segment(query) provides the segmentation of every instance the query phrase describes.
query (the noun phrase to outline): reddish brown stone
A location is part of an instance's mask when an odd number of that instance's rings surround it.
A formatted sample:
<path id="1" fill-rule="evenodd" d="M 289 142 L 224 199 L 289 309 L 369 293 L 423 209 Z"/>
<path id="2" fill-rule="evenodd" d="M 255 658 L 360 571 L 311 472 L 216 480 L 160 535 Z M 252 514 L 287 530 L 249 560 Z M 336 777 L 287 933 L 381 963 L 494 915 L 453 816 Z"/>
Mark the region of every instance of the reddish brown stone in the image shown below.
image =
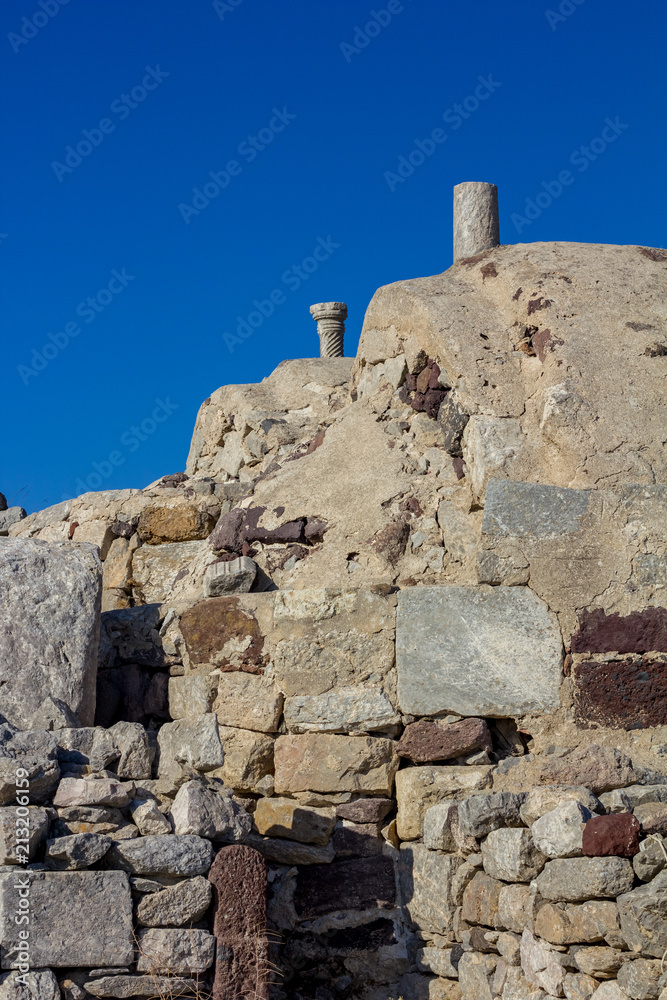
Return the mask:
<path id="1" fill-rule="evenodd" d="M 585 661 L 578 664 L 574 671 L 574 698 L 577 720 L 584 725 L 601 725 L 631 729 L 662 725 L 667 714 L 667 663 L 640 657 L 601 662 Z"/>
<path id="2" fill-rule="evenodd" d="M 299 870 L 294 900 L 294 904 L 300 919 L 308 919 L 335 911 L 348 909 L 361 910 L 373 907 L 390 908 L 395 904 L 395 882 L 393 861 L 388 857 L 376 854 L 376 856 L 347 860 L 325 864 L 310 865 Z"/>
<path id="3" fill-rule="evenodd" d="M 379 531 L 369 540 L 369 546 L 377 552 L 383 555 L 391 566 L 395 566 L 403 554 L 410 534 L 409 522 L 406 517 L 399 517 Z"/>
<path id="4" fill-rule="evenodd" d="M 639 852 L 639 839 L 640 825 L 636 818 L 630 813 L 595 816 L 588 820 L 584 826 L 582 846 L 583 855 L 589 857 L 617 856 L 622 857 L 632 857 Z"/>
<path id="5" fill-rule="evenodd" d="M 362 824 L 371 823 L 381 823 L 393 806 L 393 801 L 388 798 L 361 798 L 354 801 L 338 805 L 335 812 L 339 818 Z"/>
<path id="6" fill-rule="evenodd" d="M 399 755 L 408 759 L 414 763 L 424 763 L 466 755 L 478 750 L 491 748 L 491 738 L 487 724 L 483 719 L 469 718 L 445 726 L 425 719 L 407 726 L 398 744 L 397 750 Z"/>
<path id="7" fill-rule="evenodd" d="M 220 518 L 217 523 L 208 540 L 214 550 L 225 550 L 237 553 L 241 551 L 243 540 L 241 530 L 246 511 L 236 507 Z"/>
<path id="8" fill-rule="evenodd" d="M 255 1000 L 269 1000 L 269 972 L 268 939 L 266 924 L 266 901 L 267 881 L 266 864 L 262 856 L 253 848 L 242 845 L 231 845 L 221 849 L 216 856 L 208 877 L 213 886 L 214 923 L 213 930 L 217 943 L 215 975 L 211 996 L 212 1000 L 234 1000 L 251 997 Z"/>
<path id="9" fill-rule="evenodd" d="M 602 609 L 584 610 L 580 618 L 580 626 L 578 632 L 573 635 L 571 646 L 573 652 L 597 652 L 638 653 L 654 651 L 667 651 L 667 609 L 659 607 L 649 607 L 639 612 L 635 612 L 623 617 L 616 613 L 607 616 Z"/>
<path id="10" fill-rule="evenodd" d="M 192 665 L 215 663 L 222 671 L 239 669 L 253 673 L 261 673 L 268 660 L 263 650 L 265 641 L 256 618 L 247 610 L 240 606 L 238 597 L 231 596 L 205 599 L 183 613 L 180 626 Z M 238 639 L 239 643 L 234 645 L 244 650 L 233 662 L 220 659 L 218 655 L 230 639 Z"/>

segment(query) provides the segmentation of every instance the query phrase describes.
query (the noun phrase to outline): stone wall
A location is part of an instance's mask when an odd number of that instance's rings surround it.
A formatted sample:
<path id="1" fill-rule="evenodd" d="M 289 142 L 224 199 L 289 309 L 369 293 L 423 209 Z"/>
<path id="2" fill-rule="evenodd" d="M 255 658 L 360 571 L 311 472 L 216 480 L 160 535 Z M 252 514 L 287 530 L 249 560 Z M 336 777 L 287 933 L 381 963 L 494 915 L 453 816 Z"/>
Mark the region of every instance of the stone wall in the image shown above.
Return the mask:
<path id="1" fill-rule="evenodd" d="M 657 1000 L 663 988 L 661 962 L 667 946 L 666 858 L 667 812 L 667 611 L 664 600 L 667 509 L 659 388 L 667 349 L 655 289 L 664 279 L 664 250 L 540 244 L 497 248 L 459 262 L 443 275 L 380 288 L 368 310 L 357 358 L 286 361 L 260 385 L 224 386 L 201 405 L 186 472 L 169 475 L 143 489 L 90 493 L 40 512 L 0 521 L 0 561 L 0 956 L 3 1000 L 182 995 L 287 1000 L 538 1000 L 550 996 L 579 1000 Z M 32 970 L 24 983 L 9 969 L 28 940 Z M 30 900 L 30 939 L 14 920 Z"/>

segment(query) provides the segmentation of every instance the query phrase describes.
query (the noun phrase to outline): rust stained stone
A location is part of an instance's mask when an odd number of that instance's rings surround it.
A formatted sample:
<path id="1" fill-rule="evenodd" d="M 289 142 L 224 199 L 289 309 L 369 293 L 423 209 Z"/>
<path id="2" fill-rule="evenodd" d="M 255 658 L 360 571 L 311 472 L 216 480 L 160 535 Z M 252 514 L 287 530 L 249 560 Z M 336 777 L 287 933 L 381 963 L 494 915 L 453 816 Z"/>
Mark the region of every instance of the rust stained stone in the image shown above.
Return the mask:
<path id="1" fill-rule="evenodd" d="M 408 759 L 414 763 L 425 763 L 453 758 L 469 754 L 476 750 L 491 749 L 492 744 L 488 727 L 484 719 L 468 718 L 445 726 L 425 720 L 410 724 L 406 728 L 398 744 L 397 751 L 400 756 Z"/>
<path id="2" fill-rule="evenodd" d="M 650 607 L 638 612 L 634 612 L 622 617 L 618 612 L 607 616 L 602 609 L 584 610 L 580 618 L 580 627 L 573 636 L 571 646 L 573 652 L 611 653 L 640 653 L 654 651 L 667 651 L 667 609 L 660 607 Z"/>
<path id="3" fill-rule="evenodd" d="M 617 856 L 630 858 L 639 852 L 639 839 L 640 825 L 637 819 L 630 813 L 620 813 L 608 815 L 595 816 L 588 820 L 584 826 L 582 846 L 583 855 L 589 857 Z"/>
<path id="4" fill-rule="evenodd" d="M 247 610 L 241 607 L 237 597 L 217 597 L 204 600 L 185 611 L 181 618 L 180 626 L 192 665 L 214 663 L 223 671 L 239 669 L 252 673 L 262 673 L 268 659 L 263 650 L 265 639 L 261 632 L 257 619 Z M 240 658 L 241 668 L 229 661 L 219 661 L 216 656 L 231 639 L 243 640 L 240 645 L 244 650 Z"/>
<path id="5" fill-rule="evenodd" d="M 255 1000 L 269 1000 L 269 964 L 266 916 L 267 873 L 265 860 L 256 850 L 243 844 L 224 847 L 217 854 L 208 876 L 213 888 L 214 923 L 213 930 L 217 944 L 215 971 L 211 1000 L 236 1000 L 251 997 Z"/>

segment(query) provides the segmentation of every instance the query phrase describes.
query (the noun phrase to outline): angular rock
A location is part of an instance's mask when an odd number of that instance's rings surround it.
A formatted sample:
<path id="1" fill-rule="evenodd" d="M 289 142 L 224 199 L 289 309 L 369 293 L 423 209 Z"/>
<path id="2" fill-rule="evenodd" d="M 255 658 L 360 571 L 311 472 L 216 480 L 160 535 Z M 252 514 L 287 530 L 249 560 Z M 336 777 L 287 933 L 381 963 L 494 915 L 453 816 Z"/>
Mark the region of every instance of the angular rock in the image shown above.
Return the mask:
<path id="1" fill-rule="evenodd" d="M 423 838 L 425 846 L 432 850 L 440 850 L 448 852 L 455 852 L 458 848 L 451 827 L 451 813 L 455 803 L 455 799 L 447 799 L 428 808 L 424 814 L 423 829 Z"/>
<path id="2" fill-rule="evenodd" d="M 483 719 L 467 718 L 455 723 L 441 724 L 425 720 L 410 724 L 406 727 L 398 745 L 399 756 L 404 757 L 415 763 L 425 763 L 467 755 L 477 750 L 491 750 L 492 744 L 487 723 Z"/>
<path id="3" fill-rule="evenodd" d="M 636 807 L 634 811 L 635 820 L 641 825 L 641 831 L 645 834 L 667 834 L 667 803 L 655 802 L 648 802 Z"/>
<path id="4" fill-rule="evenodd" d="M 167 773 L 172 762 L 189 765 L 199 771 L 206 772 L 222 766 L 224 762 L 224 755 L 219 733 L 217 716 L 211 712 L 196 718 L 179 720 L 162 726 L 158 734 L 159 762 L 159 774 Z"/>
<path id="5" fill-rule="evenodd" d="M 431 715 L 449 711 L 468 716 L 515 716 L 530 712 L 542 712 L 558 708 L 561 677 L 561 637 L 556 617 L 532 591 L 523 587 L 422 587 L 406 588 L 398 593 L 396 645 L 399 705 L 404 714 Z"/>
<path id="6" fill-rule="evenodd" d="M 637 958 L 632 961 L 623 963 L 618 971 L 617 980 L 619 985 L 625 994 L 635 1000 L 656 1000 L 661 993 L 662 985 L 660 981 L 662 974 L 662 963 L 657 960 L 649 960 L 641 958 Z"/>
<path id="7" fill-rule="evenodd" d="M 461 798 L 462 793 L 486 787 L 490 784 L 492 768 L 487 766 L 425 766 L 401 769 L 396 775 L 397 821 L 398 835 L 401 840 L 411 840 L 419 838 L 422 834 L 424 816 L 427 809 L 438 802 L 453 797 Z"/>
<path id="8" fill-rule="evenodd" d="M 535 881 L 536 889 L 544 899 L 555 901 L 576 902 L 591 899 L 614 897 L 631 889 L 635 877 L 630 862 L 623 858 L 585 858 L 558 859 L 548 862 Z"/>
<path id="9" fill-rule="evenodd" d="M 636 783 L 641 775 L 633 768 L 631 759 L 616 749 L 591 744 L 579 748 L 561 757 L 547 758 L 541 763 L 538 781 L 542 784 L 578 785 L 590 789 L 595 795 Z"/>
<path id="10" fill-rule="evenodd" d="M 615 856 L 631 858 L 639 852 L 639 839 L 640 825 L 636 817 L 628 813 L 592 817 L 586 822 L 583 832 L 582 848 L 584 856 Z"/>
<path id="11" fill-rule="evenodd" d="M 168 691 L 170 716 L 174 720 L 197 717 L 210 713 L 217 693 L 218 681 L 218 675 L 193 673 L 179 676 L 170 677 Z"/>
<path id="12" fill-rule="evenodd" d="M 294 905 L 301 920 L 313 918 L 335 910 L 379 908 L 392 908 L 395 902 L 395 884 L 394 865 L 392 859 L 381 855 L 372 857 L 336 861 L 328 865 L 312 866 L 300 870 L 297 877 Z"/>
<path id="13" fill-rule="evenodd" d="M 563 983 L 563 989 L 565 997 L 569 1000 L 588 1000 L 597 989 L 599 985 L 598 981 L 587 975 L 580 973 L 567 973 L 564 978 Z"/>
<path id="14" fill-rule="evenodd" d="M 251 590 L 257 575 L 257 564 L 247 555 L 226 561 L 217 561 L 207 566 L 204 576 L 203 585 L 204 596 L 208 598 L 223 596 L 230 593 L 246 593 Z"/>
<path id="15" fill-rule="evenodd" d="M 268 735 L 232 727 L 219 726 L 219 733 L 224 752 L 224 765 L 211 772 L 211 776 L 221 778 L 227 786 L 238 792 L 255 792 L 261 780 L 273 774 L 274 738 Z"/>
<path id="16" fill-rule="evenodd" d="M 0 539 L 0 577 L 3 581 L 0 605 L 0 714 L 20 729 L 61 727 L 67 715 L 74 721 L 65 725 L 93 726 L 94 719 L 101 585 L 101 565 L 98 553 L 91 545 L 68 542 L 49 542 L 32 538 Z"/>
<path id="17" fill-rule="evenodd" d="M 591 813 L 575 799 L 565 802 L 543 815 L 532 824 L 531 831 L 534 842 L 540 851 L 549 858 L 566 858 L 582 856 L 582 837 L 585 824 L 591 820 Z"/>
<path id="18" fill-rule="evenodd" d="M 535 919 L 534 930 L 536 935 L 555 945 L 568 945 L 582 942 L 593 943 L 604 941 L 614 947 L 622 947 L 618 910 L 615 902 L 607 901 L 589 901 L 580 905 L 545 903 L 541 905 Z"/>
<path id="19" fill-rule="evenodd" d="M 47 841 L 45 859 L 46 868 L 57 870 L 79 870 L 94 866 L 107 852 L 113 843 L 110 837 L 92 833 L 82 833 L 76 835 L 61 837 Z"/>
<path id="20" fill-rule="evenodd" d="M 497 903 L 498 925 L 518 934 L 522 933 L 525 927 L 534 932 L 536 917 L 542 902 L 539 896 L 533 892 L 528 885 L 502 885 L 499 892 Z"/>
<path id="21" fill-rule="evenodd" d="M 246 839 L 246 843 L 258 851 L 266 860 L 279 865 L 317 865 L 328 864 L 335 859 L 335 850 L 331 842 L 323 847 L 280 838 L 263 837 L 252 832 Z"/>
<path id="22" fill-rule="evenodd" d="M 458 810 L 458 818 L 460 829 L 464 836 L 482 837 L 494 830 L 504 826 L 515 827 L 521 826 L 520 808 L 523 801 L 523 795 L 507 792 L 473 795 L 460 802 Z"/>
<path id="23" fill-rule="evenodd" d="M 58 981 L 50 969 L 32 970 L 26 973 L 15 971 L 5 976 L 0 987 L 0 995 L 3 1000 L 61 1000 L 61 996 Z"/>
<path id="24" fill-rule="evenodd" d="M 602 982 L 598 987 L 594 994 L 598 1000 L 626 1000 L 626 995 L 615 980 Z"/>
<path id="25" fill-rule="evenodd" d="M 520 937 L 516 934 L 508 932 L 501 932 L 498 936 L 496 943 L 496 947 L 501 955 L 509 965 L 517 966 L 520 965 Z"/>
<path id="26" fill-rule="evenodd" d="M 88 765 L 92 772 L 104 770 L 119 757 L 119 751 L 110 732 L 99 727 L 82 727 L 75 729 L 62 729 L 57 733 L 58 745 L 58 760 L 64 769 L 66 764 L 81 765 Z"/>
<path id="27" fill-rule="evenodd" d="M 298 695 L 286 698 L 284 711 L 286 727 L 293 733 L 318 732 L 344 733 L 351 732 L 370 732 L 386 729 L 397 724 L 400 719 L 386 693 L 381 690 L 374 691 L 365 686 L 341 687 L 319 695 Z"/>
<path id="28" fill-rule="evenodd" d="M 197 982 L 192 979 L 177 978 L 173 976 L 135 975 L 112 975 L 91 980 L 84 983 L 84 990 L 93 997 L 110 997 L 125 1000 L 135 996 L 152 998 L 165 996 L 174 997 L 196 995 L 198 986 Z"/>
<path id="29" fill-rule="evenodd" d="M 649 883 L 619 895 L 617 901 L 623 937 L 631 950 L 660 959 L 667 949 L 667 872 L 662 871 Z"/>
<path id="30" fill-rule="evenodd" d="M 520 809 L 520 815 L 525 825 L 530 826 L 547 813 L 568 801 L 578 802 L 592 813 L 604 811 L 600 800 L 583 786 L 553 785 L 533 787 L 528 791 Z"/>
<path id="31" fill-rule="evenodd" d="M 305 734 L 279 737 L 275 745 L 275 789 L 277 794 L 302 791 L 337 792 L 352 791 L 383 795 L 391 794 L 394 776 L 399 765 L 394 741 L 371 737 L 352 737 L 324 734 Z"/>
<path id="32" fill-rule="evenodd" d="M 338 858 L 353 857 L 366 857 L 381 853 L 383 842 L 380 838 L 378 824 L 358 824 L 343 820 L 339 820 L 334 829 L 331 842 Z"/>
<path id="33" fill-rule="evenodd" d="M 566 971 L 561 955 L 548 945 L 543 942 L 538 941 L 528 929 L 524 929 L 521 940 L 521 967 L 528 982 L 539 989 L 543 989 L 548 995 L 556 997 L 563 996 L 563 983 Z"/>
<path id="34" fill-rule="evenodd" d="M 139 956 L 136 967 L 138 972 L 148 972 L 152 974 L 202 974 L 213 964 L 215 953 L 215 937 L 204 930 L 147 928 L 139 931 L 137 945 Z"/>
<path id="35" fill-rule="evenodd" d="M 18 864 L 32 859 L 39 845 L 47 836 L 49 825 L 49 817 L 45 809 L 29 806 L 28 811 L 28 816 L 17 816 L 16 807 L 0 807 L 0 865 Z"/>
<path id="36" fill-rule="evenodd" d="M 598 946 L 587 947 L 583 946 L 576 946 L 570 949 L 570 954 L 578 969 L 586 974 L 599 978 L 608 979 L 613 977 L 629 957 L 628 953 L 610 947 Z"/>
<path id="37" fill-rule="evenodd" d="M 302 805 L 293 799 L 279 798 L 263 798 L 258 801 L 253 817 L 255 827 L 260 834 L 275 837 L 283 837 L 301 842 L 318 844 L 322 846 L 326 845 L 336 823 L 336 815 L 334 809 L 322 809 Z"/>
<path id="38" fill-rule="evenodd" d="M 137 723 L 125 722 L 118 722 L 108 731 L 120 754 L 120 757 L 114 768 L 120 779 L 143 779 L 151 777 L 151 772 L 153 755 L 144 727 Z"/>
<path id="39" fill-rule="evenodd" d="M 36 967 L 104 967 L 132 963 L 134 956 L 131 895 L 127 874 L 120 872 L 65 872 L 23 871 L 20 880 L 22 884 L 29 883 L 30 917 L 30 962 Z M 3 945 L 2 968 L 10 968 L 16 957 L 21 926 L 15 923 L 15 915 L 20 912 L 18 881 L 16 874 L 0 875 L 0 932 Z"/>
<path id="40" fill-rule="evenodd" d="M 132 564 L 132 574 L 135 592 L 139 591 L 146 604 L 161 603 L 168 599 L 177 576 L 180 571 L 187 568 L 196 557 L 207 551 L 207 541 L 194 540 L 156 545 L 144 545 L 134 553 Z"/>
<path id="41" fill-rule="evenodd" d="M 252 826 L 251 816 L 231 797 L 231 791 L 219 782 L 212 786 L 193 779 L 182 785 L 178 791 L 171 810 L 174 832 L 179 835 L 192 835 L 229 843 L 241 841 L 247 836 Z"/>
<path id="42" fill-rule="evenodd" d="M 197 836 L 159 835 L 141 837 L 135 840 L 119 842 L 113 845 L 105 859 L 105 864 L 110 867 L 119 868 L 134 875 L 163 875 L 184 877 L 205 874 L 212 863 L 214 852 L 210 841 Z"/>
<path id="43" fill-rule="evenodd" d="M 155 800 L 149 799 L 135 798 L 130 802 L 129 807 L 132 819 L 142 836 L 168 834 L 172 832 L 172 826 L 169 820 L 158 808 Z"/>
<path id="44" fill-rule="evenodd" d="M 645 882 L 649 881 L 662 871 L 667 863 L 666 848 L 662 838 L 658 839 L 648 838 L 640 843 L 640 852 L 634 856 L 632 861 L 633 867 L 638 878 Z"/>
<path id="45" fill-rule="evenodd" d="M 336 807 L 337 816 L 355 823 L 381 823 L 390 811 L 393 805 L 393 800 L 385 798 L 360 798 L 353 801 L 341 804 Z"/>
<path id="46" fill-rule="evenodd" d="M 217 959 L 212 994 L 213 1000 L 225 1000 L 229 997 L 253 996 L 258 1000 L 268 1000 L 268 939 L 266 919 L 267 874 L 265 860 L 254 850 L 246 846 L 235 845 L 221 849 L 209 874 L 213 889 L 214 921 L 213 930 L 217 943 Z"/>
<path id="47" fill-rule="evenodd" d="M 146 507 L 141 513 L 137 527 L 137 532 L 142 541 L 150 545 L 161 545 L 207 538 L 214 526 L 215 520 L 208 511 L 199 509 L 193 505 L 182 505 L 174 508 L 159 506 Z"/>
<path id="48" fill-rule="evenodd" d="M 534 844 L 530 831 L 524 828 L 504 828 L 491 831 L 482 844 L 482 853 L 484 870 L 491 877 L 509 882 L 530 882 L 542 869 L 547 859 Z"/>
<path id="49" fill-rule="evenodd" d="M 493 1000 L 494 994 L 492 983 L 492 978 L 496 968 L 497 961 L 494 957 L 473 952 L 467 952 L 462 955 L 458 965 L 459 981 L 463 997 L 467 1000 Z"/>
<path id="50" fill-rule="evenodd" d="M 53 801 L 56 807 L 95 806 L 103 806 L 122 807 L 128 805 L 134 796 L 135 787 L 133 783 L 123 783 L 114 779 L 102 778 L 79 779 L 75 778 L 62 778 Z"/>
<path id="51" fill-rule="evenodd" d="M 503 888 L 503 883 L 479 871 L 467 886 L 463 894 L 462 909 L 462 917 L 467 923 L 478 924 L 493 928 L 501 926 L 499 915 L 499 905 L 500 893 Z"/>
<path id="52" fill-rule="evenodd" d="M 271 678 L 242 671 L 221 673 L 218 682 L 217 697 L 212 708 L 220 725 L 269 733 L 276 732 L 279 725 L 283 702 L 283 698 Z"/>
<path id="53" fill-rule="evenodd" d="M 656 785 L 631 785 L 605 793 L 599 798 L 607 813 L 616 813 L 634 810 L 638 806 L 650 802 L 667 802 L 667 784 L 658 784 Z"/>
<path id="54" fill-rule="evenodd" d="M 456 963 L 454 965 L 453 956 L 453 948 L 424 947 L 417 952 L 416 960 L 418 969 L 423 972 L 431 972 L 440 977 L 455 979 L 458 978 L 458 965 L 459 959 L 455 959 Z"/>
<path id="55" fill-rule="evenodd" d="M 590 494 L 587 490 L 565 489 L 549 485 L 491 478 L 486 485 L 482 533 L 488 535 L 546 539 L 579 531 L 581 519 L 586 512 Z"/>
<path id="56" fill-rule="evenodd" d="M 154 927 L 183 926 L 200 919 L 206 912 L 210 904 L 212 895 L 211 883 L 205 878 L 199 876 L 142 897 L 137 905 L 136 916 L 139 925 Z"/>

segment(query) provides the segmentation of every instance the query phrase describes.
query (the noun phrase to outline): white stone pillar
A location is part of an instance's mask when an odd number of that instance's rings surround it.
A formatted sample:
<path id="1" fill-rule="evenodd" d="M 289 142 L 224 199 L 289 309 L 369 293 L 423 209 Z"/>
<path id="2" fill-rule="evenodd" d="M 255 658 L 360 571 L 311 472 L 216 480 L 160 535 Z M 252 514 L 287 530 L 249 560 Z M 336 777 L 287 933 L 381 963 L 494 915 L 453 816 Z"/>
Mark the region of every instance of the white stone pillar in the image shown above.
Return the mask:
<path id="1" fill-rule="evenodd" d="M 315 304 L 310 307 L 310 313 L 317 322 L 317 329 L 320 340 L 320 357 L 344 357 L 344 344 L 345 322 L 347 315 L 347 307 L 345 303 L 337 302 L 324 302 Z"/>
<path id="2" fill-rule="evenodd" d="M 473 256 L 484 250 L 500 245 L 499 235 L 498 196 L 497 188 L 494 184 L 483 182 L 465 182 L 454 186 L 454 261 Z"/>

